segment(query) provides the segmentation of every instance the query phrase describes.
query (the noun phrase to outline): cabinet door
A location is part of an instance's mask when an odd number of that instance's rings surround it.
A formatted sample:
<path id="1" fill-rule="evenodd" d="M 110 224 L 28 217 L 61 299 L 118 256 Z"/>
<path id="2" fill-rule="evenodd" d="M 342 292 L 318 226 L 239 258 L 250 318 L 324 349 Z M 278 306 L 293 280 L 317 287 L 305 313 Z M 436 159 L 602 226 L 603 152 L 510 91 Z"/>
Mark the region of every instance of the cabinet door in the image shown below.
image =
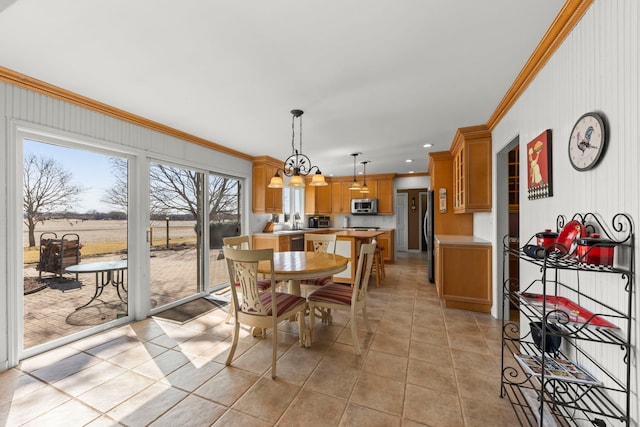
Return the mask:
<path id="1" fill-rule="evenodd" d="M 342 208 L 342 182 L 333 182 L 331 185 L 331 198 L 332 204 L 331 213 L 343 213 Z"/>
<path id="2" fill-rule="evenodd" d="M 454 155 L 454 195 L 454 211 L 464 211 L 465 203 L 465 174 L 464 170 L 465 164 L 465 150 L 463 144 L 456 152 Z"/>
<path id="3" fill-rule="evenodd" d="M 378 214 L 387 215 L 392 215 L 394 212 L 393 206 L 394 194 L 394 183 L 393 179 L 381 179 L 377 181 Z"/>
<path id="4" fill-rule="evenodd" d="M 310 180 L 307 180 L 307 184 L 305 188 L 305 214 L 328 214 L 332 213 L 332 186 L 331 184 L 324 186 L 310 186 L 309 184 Z"/>
<path id="5" fill-rule="evenodd" d="M 377 237 L 377 241 L 379 246 L 383 247 L 383 258 L 386 263 L 394 263 L 394 235 L 393 231 L 387 231 Z"/>
<path id="6" fill-rule="evenodd" d="M 252 208 L 254 213 L 282 213 L 282 189 L 267 188 L 272 176 L 276 173 L 277 168 L 265 163 L 255 163 L 253 167 L 253 172 L 252 181 L 253 185 L 252 192 Z"/>

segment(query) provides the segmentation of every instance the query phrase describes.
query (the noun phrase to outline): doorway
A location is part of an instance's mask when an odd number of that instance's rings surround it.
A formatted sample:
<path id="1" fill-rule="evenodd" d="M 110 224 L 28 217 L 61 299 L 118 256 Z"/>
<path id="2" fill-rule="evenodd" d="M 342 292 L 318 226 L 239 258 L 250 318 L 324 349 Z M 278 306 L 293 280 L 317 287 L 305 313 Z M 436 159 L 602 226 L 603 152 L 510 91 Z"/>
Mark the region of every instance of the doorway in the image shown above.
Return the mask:
<path id="1" fill-rule="evenodd" d="M 515 136 L 497 155 L 496 170 L 496 193 L 497 197 L 496 206 L 497 223 L 496 232 L 496 240 L 499 245 L 507 244 L 511 247 L 519 248 L 519 211 L 520 185 L 519 174 L 520 170 L 519 155 L 519 136 Z M 496 301 L 502 301 L 503 296 L 503 274 L 508 279 L 507 284 L 512 291 L 519 289 L 519 269 L 518 260 L 511 257 L 505 260 L 503 256 L 497 256 L 497 271 L 500 277 L 497 283 L 501 285 L 496 291 Z M 503 304 L 499 304 L 497 316 L 507 319 L 511 317 L 510 311 L 517 308 L 514 302 L 509 302 L 509 312 L 502 312 Z"/>

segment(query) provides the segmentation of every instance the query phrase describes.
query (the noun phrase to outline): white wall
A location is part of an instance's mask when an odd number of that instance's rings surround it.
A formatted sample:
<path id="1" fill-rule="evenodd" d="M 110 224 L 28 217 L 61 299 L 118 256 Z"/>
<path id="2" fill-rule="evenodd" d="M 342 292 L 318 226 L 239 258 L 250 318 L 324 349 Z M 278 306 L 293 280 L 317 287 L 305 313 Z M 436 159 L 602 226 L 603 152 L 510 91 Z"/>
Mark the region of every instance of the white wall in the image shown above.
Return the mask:
<path id="1" fill-rule="evenodd" d="M 639 37 L 640 9 L 637 0 L 602 0 L 594 2 L 582 19 L 513 107 L 493 131 L 494 176 L 497 155 L 516 135 L 520 135 L 520 238 L 521 244 L 537 232 L 549 228 L 555 229 L 556 215 L 563 214 L 570 216 L 577 212 L 593 212 L 599 214 L 610 224 L 613 216 L 619 212 L 630 214 L 637 227 L 640 222 L 639 171 L 640 153 L 639 148 L 639 56 L 640 44 Z M 569 163 L 567 146 L 573 125 L 582 114 L 591 111 L 601 112 L 607 118 L 610 138 L 605 156 L 594 170 L 578 173 Z M 526 144 L 546 129 L 552 129 L 553 197 L 531 201 L 527 199 L 527 169 Z M 624 307 L 627 295 L 623 288 L 624 282 L 620 277 L 612 275 L 592 275 L 588 277 L 580 275 L 580 284 L 597 298 Z M 594 356 L 618 373 L 624 368 L 619 349 L 599 345 Z M 540 271 L 521 262 L 521 285 L 540 277 Z M 494 304 L 501 304 L 499 291 L 502 281 L 499 269 L 494 269 Z M 638 384 L 638 355 L 632 352 L 633 382 Z M 494 257 L 501 256 L 502 242 L 494 229 Z M 634 387 L 632 419 L 638 422 L 637 387 Z M 636 240 L 635 249 L 635 266 L 639 265 L 638 245 Z M 640 299 L 634 292 L 634 307 L 638 307 Z M 637 330 L 633 330 L 634 344 L 638 342 Z M 494 268 L 499 263 L 494 258 Z"/>
<path id="2" fill-rule="evenodd" d="M 15 212 L 21 212 L 22 200 L 21 177 L 16 172 L 21 161 L 10 154 L 16 151 L 15 130 L 18 125 L 65 135 L 81 141 L 86 140 L 94 144 L 102 144 L 134 155 L 140 168 L 146 168 L 146 159 L 151 157 L 161 160 L 169 160 L 193 167 L 243 178 L 250 178 L 252 167 L 251 162 L 169 136 L 16 87 L 0 83 L 0 163 L 0 189 L 6 200 L 0 208 L 0 371 L 5 370 L 10 363 L 15 363 L 16 350 L 9 347 L 9 335 L 18 333 L 10 328 L 10 318 L 16 314 L 15 294 L 22 291 L 22 283 L 16 283 L 16 270 L 23 267 L 14 265 L 16 257 L 14 249 L 17 245 L 12 237 L 17 229 L 22 230 L 21 217 Z M 245 179 L 244 202 L 250 212 L 251 179 Z M 144 236 L 144 229 L 134 230 L 135 235 Z M 148 175 L 147 169 L 138 171 L 142 175 Z M 8 217 L 15 219 L 10 224 Z M 243 225 L 248 226 L 249 218 Z M 143 226 L 138 220 L 138 228 Z"/>

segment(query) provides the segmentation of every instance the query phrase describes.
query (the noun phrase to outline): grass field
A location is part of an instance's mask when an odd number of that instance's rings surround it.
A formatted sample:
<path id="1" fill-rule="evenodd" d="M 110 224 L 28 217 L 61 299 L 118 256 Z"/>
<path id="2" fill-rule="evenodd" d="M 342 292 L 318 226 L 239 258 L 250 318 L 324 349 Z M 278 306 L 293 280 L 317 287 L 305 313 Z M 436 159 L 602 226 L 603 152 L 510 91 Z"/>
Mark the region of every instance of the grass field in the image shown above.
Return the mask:
<path id="1" fill-rule="evenodd" d="M 36 247 L 28 248 L 28 234 L 25 227 L 23 234 L 24 254 L 24 264 L 38 263 L 39 257 L 39 241 L 42 233 L 56 233 L 44 235 L 45 238 L 60 238 L 64 237 L 75 240 L 77 234 L 82 245 L 81 254 L 83 258 L 100 255 L 120 252 L 127 249 L 127 222 L 119 220 L 74 220 L 57 219 L 44 221 L 44 224 L 39 223 L 35 233 L 36 241 Z M 194 221 L 169 221 L 169 242 L 171 246 L 187 243 L 195 243 Z M 167 240 L 166 223 L 162 221 L 151 224 L 152 246 L 165 247 Z"/>

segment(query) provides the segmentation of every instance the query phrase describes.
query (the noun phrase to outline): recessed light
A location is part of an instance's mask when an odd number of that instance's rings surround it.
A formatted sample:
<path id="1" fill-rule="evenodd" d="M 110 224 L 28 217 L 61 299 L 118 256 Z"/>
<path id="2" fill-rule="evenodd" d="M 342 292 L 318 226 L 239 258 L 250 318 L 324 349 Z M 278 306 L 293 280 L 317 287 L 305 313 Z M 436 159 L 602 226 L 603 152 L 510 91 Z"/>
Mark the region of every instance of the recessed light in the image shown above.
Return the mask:
<path id="1" fill-rule="evenodd" d="M 429 148 L 433 146 L 433 144 L 432 144 L 426 143 L 428 144 L 424 144 L 423 147 L 425 148 Z"/>
<path id="2" fill-rule="evenodd" d="M 412 170 L 411 170 L 407 173 L 411 174 L 416 173 Z"/>
<path id="3" fill-rule="evenodd" d="M 410 163 L 414 161 L 412 159 L 408 159 L 404 161 L 407 163 Z"/>

